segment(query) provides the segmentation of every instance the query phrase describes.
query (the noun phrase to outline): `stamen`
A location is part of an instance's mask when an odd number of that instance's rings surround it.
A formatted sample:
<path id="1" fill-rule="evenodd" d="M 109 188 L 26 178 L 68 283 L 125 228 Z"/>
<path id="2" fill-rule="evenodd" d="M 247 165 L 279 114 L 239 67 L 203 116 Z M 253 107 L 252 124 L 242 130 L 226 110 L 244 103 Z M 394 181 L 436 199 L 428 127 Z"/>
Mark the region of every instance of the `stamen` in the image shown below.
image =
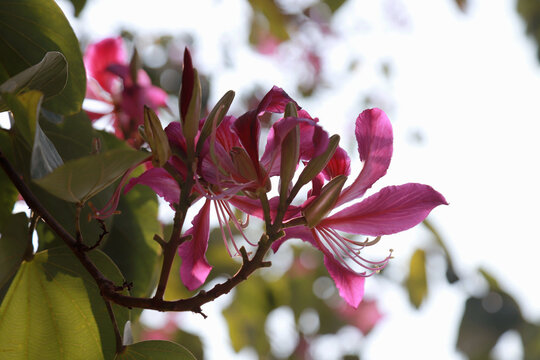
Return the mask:
<path id="1" fill-rule="evenodd" d="M 315 236 L 317 242 L 331 253 L 339 263 L 349 270 L 355 272 L 359 275 L 367 277 L 379 272 L 387 265 L 392 256 L 393 249 L 387 257 L 380 261 L 372 261 L 367 259 L 360 255 L 362 249 L 366 246 L 370 246 L 375 244 L 380 240 L 380 236 L 371 241 L 367 240 L 363 242 L 359 242 L 353 241 L 342 236 L 334 229 L 322 227 L 315 227 L 312 232 Z M 368 273 L 364 272 L 360 273 L 352 269 L 345 257 L 345 256 L 349 257 L 352 261 L 364 269 L 368 270 Z M 323 245 L 323 243 L 321 239 L 325 240 Z"/>
<path id="2" fill-rule="evenodd" d="M 229 216 L 229 220 L 233 220 L 233 222 L 235 226 L 242 236 L 246 241 L 246 242 L 252 246 L 256 246 L 257 245 L 253 243 L 249 241 L 249 240 L 245 235 L 242 229 L 241 223 L 240 225 L 238 221 L 238 220 L 233 212 L 230 208 L 228 203 L 221 201 L 222 205 L 225 209 L 227 213 Z"/>

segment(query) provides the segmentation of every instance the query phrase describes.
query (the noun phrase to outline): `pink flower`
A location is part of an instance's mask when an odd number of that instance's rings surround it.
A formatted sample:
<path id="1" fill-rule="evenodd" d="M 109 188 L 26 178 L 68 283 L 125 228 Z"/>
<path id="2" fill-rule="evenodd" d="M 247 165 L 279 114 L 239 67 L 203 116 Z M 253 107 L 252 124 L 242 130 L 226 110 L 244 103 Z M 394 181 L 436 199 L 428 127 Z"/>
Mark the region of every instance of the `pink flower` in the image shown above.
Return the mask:
<path id="1" fill-rule="evenodd" d="M 236 198 L 242 205 L 242 209 L 247 209 L 246 214 L 259 216 L 261 207 L 256 195 L 258 191 L 270 191 L 269 177 L 279 175 L 278 167 L 283 137 L 297 124 L 304 128 L 301 144 L 302 152 L 313 155 L 319 151 L 312 147 L 322 144 L 323 150 L 329 137 L 311 118 L 285 118 L 276 122 L 270 135 L 263 156 L 259 157 L 259 138 L 260 130 L 259 117 L 268 112 L 283 113 L 287 104 L 293 101 L 281 88 L 273 87 L 260 102 L 256 109 L 248 111 L 237 119 L 227 115 L 202 146 L 194 179 L 195 184 L 193 194 L 200 199 L 204 198 L 205 202 L 193 221 L 192 226 L 185 234 L 192 234 L 192 240 L 183 243 L 179 248 L 179 254 L 182 259 L 181 276 L 184 285 L 192 291 L 203 284 L 211 269 L 205 257 L 208 243 L 211 207 L 215 210 L 223 239 L 231 256 L 239 255 L 239 249 L 234 238 L 230 223 L 243 237 L 248 244 L 255 246 L 243 233 L 243 222 L 237 218 L 231 207 L 237 205 Z M 173 206 L 180 198 L 180 186 L 170 173 L 161 168 L 152 168 L 130 182 L 126 188 L 126 192 L 138 183 L 149 186 Z M 171 148 L 176 156 L 172 156 L 168 161 L 170 168 L 174 168 L 179 176 L 184 179 L 187 173 L 185 164 L 179 158 L 185 158 L 188 151 L 181 123 L 174 122 L 168 125 L 165 130 Z M 238 196 L 239 192 L 249 196 Z M 270 202 L 276 205 L 276 198 Z M 199 139 L 200 132 L 195 138 Z"/>
<path id="2" fill-rule="evenodd" d="M 377 324 L 383 317 L 383 315 L 379 310 L 376 301 L 364 299 L 356 310 L 342 302 L 337 309 L 338 314 L 346 321 L 358 328 L 366 336 Z"/>
<path id="3" fill-rule="evenodd" d="M 112 114 L 112 120 L 116 135 L 120 138 L 130 140 L 133 145 L 138 145 L 140 141 L 138 130 L 139 125 L 143 124 L 143 110 L 144 104 L 156 111 L 159 107 L 166 107 L 167 94 L 159 88 L 152 85 L 147 73 L 141 69 L 137 70 L 135 80 L 133 78 L 122 38 L 108 38 L 89 45 L 84 55 L 84 61 L 88 79 L 86 97 L 110 105 L 110 109 L 103 112 L 97 112 L 98 110 L 87 110 L 88 115 L 92 121 L 96 120 L 108 114 Z"/>
<path id="4" fill-rule="evenodd" d="M 436 206 L 447 203 L 443 196 L 427 185 L 412 183 L 396 186 L 388 186 L 371 196 L 336 213 L 328 215 L 335 208 L 363 196 L 367 190 L 386 173 L 391 159 L 393 147 L 393 138 L 391 125 L 385 113 L 379 109 L 369 109 L 360 114 L 356 121 L 356 135 L 360 157 L 364 164 L 363 169 L 351 185 L 341 191 L 343 177 L 348 171 L 348 158 L 344 152 L 337 151 L 327 167 L 314 181 L 314 186 L 307 201 L 304 203 L 302 212 L 307 221 L 308 226 L 297 226 L 286 229 L 286 236 L 272 246 L 275 252 L 286 239 L 299 238 L 310 243 L 323 252 L 325 265 L 336 284 L 340 294 L 350 306 L 357 307 L 363 298 L 365 278 L 385 267 L 391 257 L 390 255 L 379 261 L 373 261 L 365 258 L 361 251 L 367 246 L 372 245 L 379 240 L 360 242 L 351 240 L 341 235 L 338 231 L 377 237 L 397 233 L 408 229 L 420 223 Z M 334 179 L 321 189 L 320 182 L 332 178 Z"/>

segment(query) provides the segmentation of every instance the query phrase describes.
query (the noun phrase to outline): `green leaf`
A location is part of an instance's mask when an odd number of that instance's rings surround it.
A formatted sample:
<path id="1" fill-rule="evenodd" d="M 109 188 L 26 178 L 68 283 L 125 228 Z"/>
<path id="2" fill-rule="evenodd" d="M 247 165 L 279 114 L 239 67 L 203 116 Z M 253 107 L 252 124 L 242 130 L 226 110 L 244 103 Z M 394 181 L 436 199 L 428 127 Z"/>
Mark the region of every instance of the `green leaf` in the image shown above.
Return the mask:
<path id="1" fill-rule="evenodd" d="M 156 195 L 150 188 L 143 186 L 137 186 L 120 198 L 118 209 L 120 213 L 114 216 L 106 244 L 103 249 L 115 262 L 119 266 L 127 281 L 133 283 L 132 295 L 141 297 L 150 295 L 153 290 L 154 281 L 157 277 L 156 271 L 161 260 L 158 254 L 160 248 L 158 243 L 153 240 L 154 234 L 162 236 L 161 225 L 157 219 L 158 213 L 158 205 Z"/>
<path id="2" fill-rule="evenodd" d="M 67 67 L 67 62 L 64 56 L 58 52 L 47 52 L 40 62 L 24 70 L 6 81 L 0 85 L 0 94 L 4 93 L 17 94 L 30 90 L 37 90 L 43 93 L 45 100 L 61 92 L 66 84 L 68 72 Z M 0 96 L 0 111 L 5 111 L 9 108 Z"/>
<path id="3" fill-rule="evenodd" d="M 145 341 L 133 344 L 126 347 L 124 352 L 116 356 L 116 360 L 195 360 L 195 358 L 187 349 L 180 345 L 169 341 L 153 340 L 149 341 Z"/>
<path id="4" fill-rule="evenodd" d="M 19 95 L 4 93 L 3 98 L 7 104 L 8 108 L 12 111 L 13 115 L 12 122 L 12 126 L 15 130 L 16 134 L 20 136 L 24 141 L 25 145 L 28 149 L 31 149 L 33 145 L 35 136 L 35 130 L 38 119 L 39 111 L 41 105 L 43 94 L 37 90 L 33 90 Z"/>
<path id="5" fill-rule="evenodd" d="M 336 12 L 346 1 L 347 0 L 323 0 L 323 1 L 329 8 L 332 13 Z"/>
<path id="6" fill-rule="evenodd" d="M 39 121 L 36 124 L 34 141 L 31 158 L 30 174 L 32 179 L 36 179 L 41 178 L 52 172 L 55 169 L 63 164 L 63 162 L 54 145 L 40 128 Z"/>
<path id="7" fill-rule="evenodd" d="M 497 343 L 500 336 L 509 330 L 518 328 L 522 321 L 521 313 L 517 304 L 513 298 L 504 292 L 495 292 L 491 291 L 482 298 L 470 297 L 466 302 L 464 312 L 459 329 L 457 344 L 457 348 L 464 353 L 471 359 L 488 359 L 491 351 Z"/>
<path id="8" fill-rule="evenodd" d="M 104 301 L 94 280 L 69 250 L 64 247 L 37 253 L 31 262 L 23 262 L 0 307 L 0 349 L 2 349 L 2 358 L 11 359 L 78 359 L 82 357 L 86 359 L 110 359 L 114 357 L 116 346 L 114 332 Z M 89 255 L 98 268 L 110 279 L 117 283 L 122 283 L 123 277 L 108 257 L 99 251 L 93 251 Z M 121 330 L 129 315 L 128 309 L 114 307 L 116 319 Z"/>
<path id="9" fill-rule="evenodd" d="M 4 171 L 0 169 L 0 230 L 8 220 L 18 196 L 18 192 Z M 0 131 L 0 150 L 11 162 L 13 156 L 12 151 L 11 140 L 7 132 Z"/>
<path id="10" fill-rule="evenodd" d="M 260 280 L 256 281 L 252 278 L 236 288 L 236 294 L 234 300 L 228 308 L 224 309 L 223 314 L 227 322 L 229 329 L 229 333 L 233 349 L 238 352 L 243 348 L 249 346 L 254 347 L 258 354 L 268 354 L 270 350 L 270 345 L 265 334 L 265 323 L 268 313 L 275 308 L 271 301 L 270 294 L 266 286 L 265 282 Z"/>
<path id="11" fill-rule="evenodd" d="M 424 250 L 418 248 L 411 257 L 409 276 L 406 281 L 406 287 L 408 291 L 411 304 L 416 308 L 419 308 L 427 295 L 428 290 L 427 285 L 425 262 L 426 258 Z"/>
<path id="12" fill-rule="evenodd" d="M 43 178 L 34 180 L 37 184 L 45 189 L 52 194 L 68 202 L 84 202 L 110 185 L 122 176 L 131 167 L 148 157 L 148 153 L 132 150 L 117 149 L 108 151 L 104 153 L 84 157 L 67 162 Z"/>
<path id="13" fill-rule="evenodd" d="M 0 73 L 0 82 L 3 82 L 38 62 L 50 51 L 60 51 L 65 57 L 68 64 L 68 76 L 67 83 L 62 92 L 44 103 L 45 108 L 63 114 L 71 114 L 80 110 L 86 89 L 86 78 L 84 66 L 78 40 L 68 21 L 54 0 L 19 0 L 17 1 L 0 1 L 0 31 L 2 38 L 0 45 L 0 66 L 5 71 Z"/>
<path id="14" fill-rule="evenodd" d="M 29 246 L 31 250 L 32 245 L 28 231 L 28 219 L 24 213 L 18 213 L 13 215 L 9 215 L 7 220 L 4 225 L 0 227 L 0 289 L 16 271 L 21 263 L 26 252 Z"/>
<path id="15" fill-rule="evenodd" d="M 77 17 L 79 16 L 81 12 L 84 8 L 86 4 L 86 0 L 70 0 L 74 7 L 75 13 L 73 14 Z"/>

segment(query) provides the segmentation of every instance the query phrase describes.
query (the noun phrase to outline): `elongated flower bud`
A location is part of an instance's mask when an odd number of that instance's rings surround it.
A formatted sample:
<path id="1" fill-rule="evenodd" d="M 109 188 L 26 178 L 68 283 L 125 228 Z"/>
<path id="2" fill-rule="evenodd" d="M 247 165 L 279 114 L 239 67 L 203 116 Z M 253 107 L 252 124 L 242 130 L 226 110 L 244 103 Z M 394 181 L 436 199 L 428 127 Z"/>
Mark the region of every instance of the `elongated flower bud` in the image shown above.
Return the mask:
<path id="1" fill-rule="evenodd" d="M 193 159 L 194 151 L 194 141 L 198 131 L 199 125 L 199 121 L 201 110 L 201 86 L 197 70 L 193 67 L 190 53 L 187 47 L 184 54 L 184 65 L 182 79 L 182 87 L 180 95 L 180 114 L 183 128 L 182 128 L 186 143 L 186 147 L 188 159 Z"/>
<path id="2" fill-rule="evenodd" d="M 280 181 L 280 207 L 284 207 L 288 196 L 288 191 L 299 161 L 300 151 L 300 132 L 299 125 L 297 125 L 289 131 L 283 140 L 281 147 Z M 289 102 L 286 107 L 284 117 L 298 116 L 295 103 Z"/>
<path id="3" fill-rule="evenodd" d="M 198 141 L 197 146 L 197 154 L 201 151 L 203 145 L 206 139 L 211 135 L 212 131 L 216 131 L 231 105 L 235 95 L 234 91 L 229 90 L 216 104 L 207 117 L 201 130 Z"/>
<path id="4" fill-rule="evenodd" d="M 303 214 L 307 222 L 308 227 L 311 228 L 315 227 L 334 207 L 345 182 L 348 178 L 342 174 L 333 179 L 321 189 L 321 194 L 304 209 Z"/>
<path id="5" fill-rule="evenodd" d="M 322 171 L 326 166 L 332 157 L 339 143 L 340 138 L 337 134 L 330 137 L 328 141 L 328 145 L 326 150 L 320 155 L 310 160 L 306 166 L 303 170 L 298 179 L 296 186 L 302 186 L 306 184 L 310 181 Z"/>
<path id="6" fill-rule="evenodd" d="M 171 151 L 166 134 L 162 127 L 160 120 L 152 109 L 144 105 L 144 129 L 143 136 L 148 143 L 152 151 L 152 164 L 156 167 L 162 167 L 171 156 Z"/>

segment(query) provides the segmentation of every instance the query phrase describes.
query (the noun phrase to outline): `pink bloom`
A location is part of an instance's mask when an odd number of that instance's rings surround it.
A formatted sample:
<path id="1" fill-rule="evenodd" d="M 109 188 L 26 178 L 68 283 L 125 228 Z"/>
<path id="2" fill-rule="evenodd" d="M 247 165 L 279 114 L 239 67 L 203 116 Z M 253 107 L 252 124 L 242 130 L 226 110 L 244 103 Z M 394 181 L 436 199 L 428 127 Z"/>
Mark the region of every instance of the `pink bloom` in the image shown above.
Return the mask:
<path id="1" fill-rule="evenodd" d="M 144 104 L 156 111 L 159 107 L 166 107 L 167 94 L 159 88 L 152 85 L 147 73 L 140 68 L 137 72 L 137 78 L 133 80 L 122 37 L 108 38 L 89 45 L 84 55 L 84 61 L 88 79 L 86 97 L 110 105 L 111 110 L 102 112 L 88 110 L 87 113 L 91 120 L 96 120 L 107 114 L 112 114 L 112 120 L 116 135 L 123 139 L 129 139 L 135 146 L 139 141 L 138 128 L 143 122 L 143 110 Z"/>
<path id="2" fill-rule="evenodd" d="M 274 86 L 260 102 L 256 109 L 249 111 L 237 119 L 231 116 L 226 116 L 201 148 L 193 192 L 200 198 L 205 198 L 205 203 L 192 222 L 193 227 L 185 233 L 193 235 L 192 240 L 181 245 L 178 252 L 182 259 L 181 277 L 184 284 L 188 289 L 193 290 L 203 284 L 211 269 L 205 257 L 208 244 L 210 209 L 214 208 L 225 244 L 231 256 L 239 254 L 239 249 L 234 238 L 230 224 L 243 235 L 243 224 L 236 217 L 231 207 L 240 204 L 245 213 L 258 215 L 261 207 L 255 194 L 261 187 L 266 193 L 270 186 L 269 177 L 277 175 L 275 164 L 279 164 L 279 158 L 283 139 L 290 129 L 298 124 L 304 128 L 301 145 L 304 152 L 312 155 L 317 153 L 319 148 L 325 148 L 329 136 L 311 118 L 284 118 L 275 123 L 263 156 L 259 157 L 259 136 L 260 130 L 259 117 L 268 112 L 283 113 L 287 104 L 293 100 L 281 89 Z M 178 202 L 180 195 L 180 186 L 168 172 L 162 169 L 153 168 L 129 182 L 126 191 L 136 184 L 143 184 L 149 186 L 172 205 Z M 187 154 L 186 143 L 182 130 L 182 124 L 174 122 L 168 125 L 165 130 L 173 152 L 183 158 Z M 176 156 L 172 156 L 168 161 L 182 179 L 187 173 L 184 163 Z M 298 207 L 291 207 L 289 218 L 298 213 Z M 276 199 L 271 199 L 272 208 L 277 208 Z M 251 197 L 238 196 L 239 192 Z M 255 245 L 244 236 L 247 243 Z"/>
<path id="3" fill-rule="evenodd" d="M 371 331 L 383 317 L 383 315 L 379 310 L 376 301 L 364 299 L 360 304 L 358 308 L 354 309 L 344 303 L 338 307 L 337 312 L 343 319 L 356 327 L 365 335 L 369 334 Z"/>
<path id="4" fill-rule="evenodd" d="M 420 223 L 436 206 L 447 203 L 443 196 L 427 185 L 410 183 L 402 185 L 385 187 L 377 193 L 332 215 L 323 215 L 321 220 L 311 226 L 298 226 L 286 229 L 286 237 L 273 244 L 274 252 L 278 249 L 282 242 L 290 238 L 299 238 L 312 244 L 323 252 L 325 265 L 336 284 L 340 294 L 351 306 L 357 307 L 363 298 L 365 278 L 385 267 L 391 256 L 379 261 L 368 260 L 362 255 L 362 250 L 373 243 L 353 241 L 341 235 L 338 231 L 343 231 L 348 233 L 375 236 L 388 235 L 406 230 Z M 356 121 L 356 129 L 355 133 L 359 146 L 360 159 L 364 162 L 363 169 L 351 185 L 340 192 L 334 204 L 330 204 L 329 212 L 334 208 L 359 198 L 386 172 L 391 160 L 393 138 L 391 125 L 385 113 L 379 109 L 369 109 L 360 114 Z M 322 174 L 324 179 L 319 176 L 314 180 L 314 187 L 309 198 L 303 205 L 304 211 L 322 194 L 320 182 L 338 175 L 347 175 L 349 170 L 348 157 L 341 152 L 336 152 L 334 157 Z M 320 186 L 315 186 L 318 181 Z"/>

